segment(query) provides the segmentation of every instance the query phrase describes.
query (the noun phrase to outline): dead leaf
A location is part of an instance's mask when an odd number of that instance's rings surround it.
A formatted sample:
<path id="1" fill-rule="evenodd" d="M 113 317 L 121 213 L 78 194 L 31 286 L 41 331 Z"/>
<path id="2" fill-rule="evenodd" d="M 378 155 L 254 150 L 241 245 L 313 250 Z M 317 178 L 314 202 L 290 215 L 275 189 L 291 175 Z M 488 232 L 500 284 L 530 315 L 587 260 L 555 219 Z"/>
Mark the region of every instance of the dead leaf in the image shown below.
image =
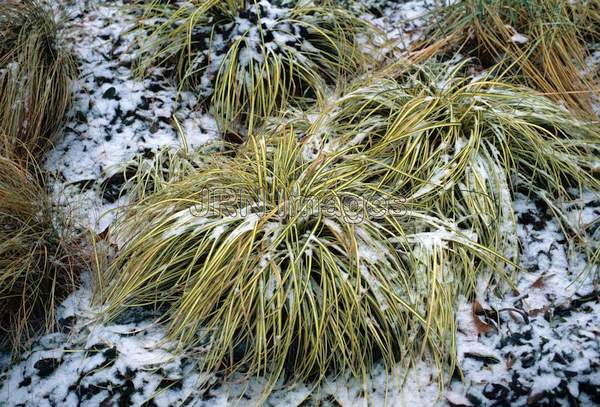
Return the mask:
<path id="1" fill-rule="evenodd" d="M 532 309 L 528 311 L 528 315 L 532 317 L 534 317 L 544 313 L 544 314 L 548 311 L 548 307 L 546 304 L 544 307 L 537 309 Z"/>
<path id="2" fill-rule="evenodd" d="M 100 240 L 108 240 L 108 237 L 110 233 L 110 225 L 109 225 L 101 232 L 97 235 Z"/>
<path id="3" fill-rule="evenodd" d="M 480 303 L 476 299 L 472 305 L 472 315 L 474 323 L 479 334 L 480 333 L 488 333 L 496 329 L 491 325 L 486 323 L 479 318 L 478 314 L 484 314 L 484 310 Z"/>
<path id="4" fill-rule="evenodd" d="M 508 353 L 506 362 L 506 366 L 508 370 L 510 370 L 514 364 L 516 360 L 515 356 L 512 353 Z"/>
<path id="5" fill-rule="evenodd" d="M 531 285 L 532 288 L 541 288 L 545 286 L 545 281 L 549 279 L 555 275 L 556 274 L 550 274 L 546 275 L 543 275 L 541 276 L 537 279 Z"/>

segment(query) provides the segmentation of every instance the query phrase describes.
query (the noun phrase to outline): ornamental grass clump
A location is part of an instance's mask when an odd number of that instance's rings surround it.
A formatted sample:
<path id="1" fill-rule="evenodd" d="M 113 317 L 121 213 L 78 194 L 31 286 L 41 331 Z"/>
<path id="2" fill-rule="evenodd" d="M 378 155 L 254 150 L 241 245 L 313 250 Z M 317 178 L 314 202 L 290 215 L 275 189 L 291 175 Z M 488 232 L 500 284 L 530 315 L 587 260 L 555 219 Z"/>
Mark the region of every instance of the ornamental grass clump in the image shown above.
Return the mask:
<path id="1" fill-rule="evenodd" d="M 436 11 L 429 29 L 413 48 L 413 59 L 422 61 L 438 53 L 459 52 L 476 58 L 484 69 L 500 64 L 498 69 L 509 71 L 517 82 L 540 91 L 555 100 L 561 101 L 574 110 L 583 113 L 592 113 L 591 97 L 598 92 L 598 84 L 584 74 L 587 51 L 585 37 L 595 30 L 588 24 L 595 15 L 588 6 L 567 0 L 459 0 Z"/>
<path id="2" fill-rule="evenodd" d="M 369 33 L 369 25 L 351 13 L 328 2 L 317 4 L 311 1 L 278 2 L 243 0 L 198 0 L 180 5 L 154 1 L 148 6 L 139 24 L 140 37 L 139 72 L 145 72 L 152 66 L 171 68 L 183 87 L 194 89 L 213 109 L 224 131 L 250 134 L 261 121 L 289 103 L 300 105 L 321 98 L 326 84 L 343 80 L 361 70 L 369 58 L 359 50 L 358 35 Z"/>
<path id="3" fill-rule="evenodd" d="M 0 156 L 0 306 L 2 313 L 0 320 L 0 346 L 18 350 L 27 346 L 36 335 L 51 329 L 56 325 L 55 308 L 64 297 L 74 289 L 77 279 L 77 273 L 83 258 L 74 238 L 62 227 L 65 222 L 58 213 L 53 210 L 39 172 L 32 174 L 31 170 L 34 166 L 30 164 L 28 170 L 8 159 Z"/>
<path id="4" fill-rule="evenodd" d="M 77 71 L 73 56 L 62 41 L 63 24 L 48 5 L 38 0 L 9 0 L 0 2 L 0 134 L 4 134 L 0 141 L 0 153 L 9 157 L 25 156 L 29 153 L 38 156 L 50 146 L 53 137 L 61 127 L 71 98 L 70 81 L 76 78 Z"/>
<path id="5" fill-rule="evenodd" d="M 387 194 L 368 181 L 371 177 L 369 166 L 341 151 L 320 154 L 313 160 L 293 128 L 283 127 L 262 136 L 250 136 L 234 157 L 218 154 L 196 172 L 161 189 L 132 205 L 118 221 L 112 234 L 119 243 L 117 256 L 105 275 L 106 284 L 95 294 L 111 318 L 129 307 L 152 306 L 167 310 L 163 320 L 171 337 L 184 351 L 199 346 L 204 352 L 199 361 L 207 371 L 266 376 L 272 386 L 281 376 L 291 380 L 321 380 L 327 375 L 346 373 L 364 379 L 375 360 L 382 360 L 390 370 L 400 362 L 407 366 L 426 353 L 440 365 L 453 366 L 455 321 L 453 311 L 456 297 L 471 293 L 478 273 L 484 269 L 502 270 L 504 259 L 478 243 L 478 236 L 427 206 L 405 205 L 400 198 Z"/>
<path id="6" fill-rule="evenodd" d="M 309 111 L 290 109 L 286 115 L 268 120 L 260 135 L 253 135 L 238 149 L 211 156 L 181 177 L 167 178 L 137 175 L 142 186 L 159 185 L 150 192 L 142 194 L 120 217 L 113 232 L 120 246 L 96 296 L 111 318 L 130 307 L 151 306 L 167 310 L 163 318 L 171 338 L 184 350 L 202 349 L 201 364 L 207 371 L 267 376 L 272 386 L 282 375 L 291 380 L 322 380 L 325 376 L 346 373 L 364 379 L 375 360 L 381 360 L 390 369 L 398 363 L 408 366 L 426 354 L 445 372 L 453 372 L 455 359 L 455 305 L 459 296 L 473 297 L 477 279 L 486 275 L 492 286 L 509 282 L 519 256 L 512 200 L 514 192 L 525 190 L 545 200 L 561 219 L 567 233 L 584 234 L 572 223 L 560 204 L 575 187 L 600 192 L 600 182 L 591 167 L 600 151 L 600 134 L 596 127 L 531 89 L 510 85 L 491 77 L 465 78 L 463 65 L 392 66 L 380 74 L 348 84 L 340 96 L 323 98 Z"/>

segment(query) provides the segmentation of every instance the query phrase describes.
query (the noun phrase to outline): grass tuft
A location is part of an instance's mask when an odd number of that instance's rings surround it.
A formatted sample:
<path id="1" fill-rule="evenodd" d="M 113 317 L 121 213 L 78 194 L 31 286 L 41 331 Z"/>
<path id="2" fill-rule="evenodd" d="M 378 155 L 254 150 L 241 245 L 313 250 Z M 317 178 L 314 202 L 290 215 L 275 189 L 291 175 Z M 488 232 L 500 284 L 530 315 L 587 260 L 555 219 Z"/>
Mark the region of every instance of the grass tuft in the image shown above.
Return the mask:
<path id="1" fill-rule="evenodd" d="M 49 6 L 39 0 L 9 1 L 0 2 L 0 134 L 4 134 L 0 141 L 0 153 L 6 156 L 13 157 L 23 156 L 29 152 L 37 156 L 49 147 L 53 137 L 61 127 L 71 98 L 70 81 L 76 77 L 76 67 L 73 57 L 61 40 L 62 24 Z"/>
<path id="2" fill-rule="evenodd" d="M 346 373 L 364 379 L 375 360 L 382 360 L 389 369 L 402 362 L 407 367 L 426 354 L 441 368 L 455 370 L 455 308 L 458 296 L 473 297 L 477 279 L 485 273 L 493 283 L 508 282 L 518 261 L 519 250 L 512 199 L 514 192 L 525 190 L 547 201 L 562 219 L 566 232 L 582 234 L 563 212 L 561 202 L 569 198 L 572 188 L 600 191 L 600 183 L 590 167 L 600 150 L 600 133 L 595 126 L 533 90 L 485 77 L 463 77 L 464 63 L 459 65 L 393 66 L 380 75 L 350 83 L 339 96 L 323 98 L 312 110 L 289 109 L 288 114 L 268 121 L 261 135 L 251 135 L 237 151 L 213 155 L 181 176 L 161 178 L 138 175 L 132 179 L 148 191 L 147 185 L 160 185 L 144 194 L 121 215 L 113 232 L 120 244 L 116 258 L 102 278 L 106 282 L 96 295 L 111 319 L 128 307 L 149 306 L 167 310 L 164 319 L 171 337 L 184 350 L 203 348 L 202 364 L 206 371 L 268 376 L 272 385 L 283 376 L 290 380 L 322 380 L 326 375 Z"/>
<path id="3" fill-rule="evenodd" d="M 570 232 L 583 233 L 577 225 L 572 225 L 560 202 L 569 202 L 571 189 L 587 188 L 600 193 L 600 184 L 593 167 L 600 152 L 600 132 L 595 123 L 586 121 L 533 90 L 505 83 L 490 77 L 466 78 L 462 73 L 465 63 L 454 66 L 449 64 L 399 68 L 397 74 L 390 69 L 385 75 L 351 85 L 341 97 L 333 98 L 314 112 L 292 112 L 284 121 L 292 121 L 296 128 L 301 128 L 316 151 L 346 149 L 369 164 L 372 182 L 391 193 L 405 198 L 434 205 L 439 211 L 474 230 L 486 245 L 504 253 L 508 251 L 516 253 L 516 242 L 510 232 L 515 227 L 511 200 L 513 192 L 522 191 L 545 200 L 556 213 Z"/>
<path id="4" fill-rule="evenodd" d="M 0 321 L 0 344 L 18 350 L 26 347 L 37 334 L 50 330 L 56 325 L 55 309 L 61 300 L 74 289 L 77 279 L 77 271 L 82 263 L 81 251 L 65 227 L 63 219 L 53 210 L 39 171 L 32 174 L 30 165 L 28 170 L 8 159 L 0 156 L 0 306 L 2 310 Z"/>
<path id="5" fill-rule="evenodd" d="M 120 244 L 119 253 L 105 275 L 107 286 L 97 292 L 97 300 L 105 304 L 108 315 L 114 317 L 128 307 L 151 306 L 168 310 L 165 317 L 171 337 L 186 351 L 197 345 L 205 345 L 205 354 L 200 360 L 206 370 L 267 376 L 272 386 L 278 378 L 322 380 L 326 375 L 348 372 L 363 379 L 375 360 L 383 360 L 390 370 L 400 361 L 408 366 L 426 351 L 440 364 L 453 364 L 455 322 L 452 314 L 456 296 L 469 294 L 480 268 L 502 265 L 505 259 L 478 244 L 477 237 L 435 211 L 415 204 L 407 205 L 369 183 L 370 169 L 358 160 L 346 159 L 346 152 L 323 153 L 313 160 L 293 128 L 285 127 L 262 137 L 251 136 L 234 157 L 219 154 L 199 170 L 132 205 L 113 231 Z"/>
<path id="6" fill-rule="evenodd" d="M 325 84 L 343 80 L 365 67 L 368 57 L 359 50 L 358 35 L 369 33 L 369 25 L 349 12 L 329 2 L 319 5 L 300 2 L 287 3 L 235 0 L 227 1 L 202 0 L 177 6 L 154 0 L 147 8 L 139 26 L 141 33 L 138 72 L 143 73 L 153 66 L 172 68 L 182 87 L 195 89 L 201 98 L 211 105 L 224 131 L 244 134 L 251 133 L 264 119 L 290 103 L 298 105 L 322 98 Z"/>
<path id="7" fill-rule="evenodd" d="M 476 58 L 485 69 L 500 64 L 499 69 L 509 71 L 519 83 L 538 90 L 555 100 L 561 101 L 574 110 L 585 113 L 593 113 L 591 104 L 592 96 L 598 92 L 598 85 L 583 73 L 586 67 L 585 60 L 587 53 L 585 38 L 595 31 L 589 23 L 598 15 L 592 12 L 592 8 L 567 0 L 460 0 L 442 8 L 435 14 L 429 30 L 413 49 L 413 60 L 422 61 L 441 52 L 460 52 Z"/>

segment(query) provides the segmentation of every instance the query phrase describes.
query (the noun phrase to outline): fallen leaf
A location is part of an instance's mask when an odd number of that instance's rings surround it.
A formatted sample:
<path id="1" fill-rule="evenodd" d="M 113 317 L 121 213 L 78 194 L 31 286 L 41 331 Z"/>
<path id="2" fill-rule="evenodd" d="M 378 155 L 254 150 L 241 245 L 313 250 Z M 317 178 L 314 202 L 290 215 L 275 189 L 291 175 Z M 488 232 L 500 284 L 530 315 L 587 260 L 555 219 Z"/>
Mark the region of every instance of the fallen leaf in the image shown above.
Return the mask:
<path id="1" fill-rule="evenodd" d="M 549 279 L 555 275 L 556 274 L 546 274 L 548 275 L 543 275 L 541 276 L 537 279 L 531 285 L 532 288 L 541 288 L 545 286 L 545 281 Z"/>
<path id="2" fill-rule="evenodd" d="M 511 353 L 508 353 L 506 361 L 506 368 L 510 370 L 514 364 L 516 360 L 515 356 Z"/>
<path id="3" fill-rule="evenodd" d="M 97 235 L 100 240 L 108 240 L 108 237 L 110 233 L 110 226 L 107 226 L 104 230 Z"/>
<path id="4" fill-rule="evenodd" d="M 528 315 L 532 317 L 533 317 L 537 316 L 541 314 L 545 314 L 548 310 L 548 306 L 546 304 L 544 307 L 537 309 L 532 309 L 528 311 Z"/>
<path id="5" fill-rule="evenodd" d="M 474 323 L 478 333 L 488 333 L 496 329 L 491 325 L 486 323 L 480 319 L 478 315 L 485 313 L 483 308 L 479 302 L 475 300 L 472 305 L 472 315 Z"/>
<path id="6" fill-rule="evenodd" d="M 453 407 L 464 407 L 462 406 L 469 407 L 474 405 L 464 396 L 460 394 L 456 393 L 449 391 L 446 396 L 446 400 L 447 400 L 449 405 Z"/>

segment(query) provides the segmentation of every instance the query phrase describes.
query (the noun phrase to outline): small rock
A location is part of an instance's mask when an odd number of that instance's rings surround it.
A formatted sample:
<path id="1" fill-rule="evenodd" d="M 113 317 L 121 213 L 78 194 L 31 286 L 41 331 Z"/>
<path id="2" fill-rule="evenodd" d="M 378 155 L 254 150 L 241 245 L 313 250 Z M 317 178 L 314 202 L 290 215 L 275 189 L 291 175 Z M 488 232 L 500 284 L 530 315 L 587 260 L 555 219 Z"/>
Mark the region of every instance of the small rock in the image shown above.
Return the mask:
<path id="1" fill-rule="evenodd" d="M 492 383 L 487 383 L 483 390 L 483 395 L 487 398 L 491 400 L 504 400 L 508 397 L 509 390 L 507 387 L 500 384 Z"/>
<path id="2" fill-rule="evenodd" d="M 499 359 L 493 356 L 489 355 L 483 355 L 476 353 L 467 352 L 463 355 L 467 358 L 469 358 L 477 360 L 484 363 L 484 365 L 495 364 L 501 363 Z"/>
<path id="3" fill-rule="evenodd" d="M 50 376 L 56 369 L 60 364 L 60 360 L 53 358 L 48 358 L 44 359 L 41 359 L 34 364 L 34 368 L 38 370 L 38 376 L 44 378 Z"/>
<path id="4" fill-rule="evenodd" d="M 114 87 L 110 87 L 104 92 L 103 97 L 103 98 L 108 99 L 116 99 L 116 93 L 117 95 L 116 88 Z"/>

